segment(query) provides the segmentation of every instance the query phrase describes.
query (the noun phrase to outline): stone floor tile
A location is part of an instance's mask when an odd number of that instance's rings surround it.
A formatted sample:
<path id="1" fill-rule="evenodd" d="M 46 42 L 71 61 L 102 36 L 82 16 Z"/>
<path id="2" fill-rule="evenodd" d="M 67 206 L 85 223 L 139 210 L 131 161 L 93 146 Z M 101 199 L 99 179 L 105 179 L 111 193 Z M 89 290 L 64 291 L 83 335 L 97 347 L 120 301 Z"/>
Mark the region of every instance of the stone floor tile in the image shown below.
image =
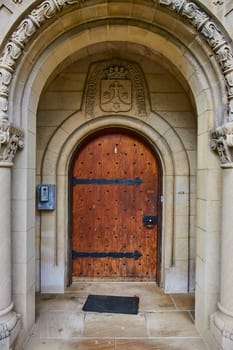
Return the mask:
<path id="1" fill-rule="evenodd" d="M 111 314 L 106 314 L 88 313 L 85 318 L 83 334 L 84 337 L 110 337 L 108 338 L 117 337 L 147 337 L 148 335 L 145 319 L 145 315 L 133 315 Z"/>
<path id="2" fill-rule="evenodd" d="M 166 312 L 162 312 L 148 313 L 146 314 L 147 324 L 148 330 L 151 337 L 187 337 L 198 336 L 198 333 L 196 329 L 188 312 L 175 311 L 173 312 L 168 312 L 164 311 Z"/>
<path id="3" fill-rule="evenodd" d="M 182 310 L 194 310 L 195 306 L 195 295 L 192 293 L 188 294 L 171 294 L 171 297 L 174 302 L 175 305 L 177 309 Z"/>
<path id="4" fill-rule="evenodd" d="M 190 317 L 193 307 L 193 295 L 165 294 L 155 283 L 139 282 L 87 282 L 75 283 L 63 294 L 52 295 L 48 294 L 37 295 L 37 316 L 34 331 L 27 345 L 23 350 L 107 350 L 146 350 L 150 349 L 159 350 L 206 350 L 204 345 Z M 131 315 L 84 312 L 82 308 L 89 294 L 95 294 L 125 296 L 139 296 L 139 315 Z"/>
<path id="5" fill-rule="evenodd" d="M 77 337 L 81 336 L 84 320 L 84 312 L 83 314 L 75 312 L 51 311 L 41 313 L 37 321 L 34 329 L 33 334 L 39 338 L 53 338 L 68 339 L 73 337 Z"/>
<path id="6" fill-rule="evenodd" d="M 156 294 L 152 295 L 145 295 L 140 297 L 139 306 L 139 311 L 142 312 L 149 312 L 165 310 L 175 310 L 176 308 L 173 301 L 172 300 L 169 295 L 161 295 Z"/>
<path id="7" fill-rule="evenodd" d="M 172 350 L 206 350 L 206 348 L 203 342 L 200 338 L 179 339 L 173 338 L 169 338 L 171 339 L 148 339 L 126 340 L 128 339 L 122 340 L 117 340 L 116 343 L 116 350 Z"/>
<path id="8" fill-rule="evenodd" d="M 79 350 L 115 350 L 115 341 L 113 340 L 99 340 L 95 339 L 91 340 L 77 340 L 73 341 L 65 340 L 67 341 L 61 340 L 59 341 L 55 340 L 41 339 L 37 339 L 32 337 L 28 343 L 24 350 Z"/>
<path id="9" fill-rule="evenodd" d="M 81 311 L 86 298 L 85 296 L 79 296 L 74 293 L 70 293 L 68 294 L 41 294 L 37 296 L 36 301 L 37 305 L 37 309 L 39 312 L 50 311 Z"/>

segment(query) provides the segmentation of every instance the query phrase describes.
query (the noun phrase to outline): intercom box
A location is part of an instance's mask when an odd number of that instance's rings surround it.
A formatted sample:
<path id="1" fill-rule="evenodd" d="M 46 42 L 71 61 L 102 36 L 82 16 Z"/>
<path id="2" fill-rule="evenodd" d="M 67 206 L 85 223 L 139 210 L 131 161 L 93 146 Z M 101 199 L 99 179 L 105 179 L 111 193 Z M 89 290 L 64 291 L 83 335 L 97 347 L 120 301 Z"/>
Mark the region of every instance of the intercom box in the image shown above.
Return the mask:
<path id="1" fill-rule="evenodd" d="M 51 184 L 39 184 L 37 187 L 37 209 L 40 210 L 55 210 L 56 206 L 56 192 L 55 185 Z"/>

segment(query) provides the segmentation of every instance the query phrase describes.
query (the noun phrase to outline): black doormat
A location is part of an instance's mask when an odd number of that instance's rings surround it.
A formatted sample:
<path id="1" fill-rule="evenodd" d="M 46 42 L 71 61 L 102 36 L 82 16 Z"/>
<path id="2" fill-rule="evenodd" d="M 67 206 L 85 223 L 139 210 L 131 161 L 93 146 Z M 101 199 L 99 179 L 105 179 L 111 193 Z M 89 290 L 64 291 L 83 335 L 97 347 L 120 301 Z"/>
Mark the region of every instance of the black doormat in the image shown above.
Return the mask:
<path id="1" fill-rule="evenodd" d="M 117 296 L 95 295 L 89 295 L 83 307 L 84 312 L 85 311 L 95 312 L 108 313 L 133 314 L 138 314 L 139 297 L 125 297 Z"/>

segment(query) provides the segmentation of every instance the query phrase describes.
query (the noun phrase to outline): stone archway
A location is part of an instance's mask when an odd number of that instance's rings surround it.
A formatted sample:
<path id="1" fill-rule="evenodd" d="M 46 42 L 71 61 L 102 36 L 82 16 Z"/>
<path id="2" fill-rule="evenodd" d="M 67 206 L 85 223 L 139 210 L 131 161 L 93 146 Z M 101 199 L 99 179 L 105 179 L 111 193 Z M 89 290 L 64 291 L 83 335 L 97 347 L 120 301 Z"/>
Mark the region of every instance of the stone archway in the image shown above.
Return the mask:
<path id="1" fill-rule="evenodd" d="M 145 9 L 139 21 L 137 13 L 140 7 L 135 4 L 131 9 L 131 25 L 128 21 L 129 6 L 123 9 L 114 10 L 113 4 L 104 4 L 92 25 L 87 29 L 84 23 L 92 19 L 88 11 L 89 6 L 94 6 L 96 10 L 99 5 L 90 4 L 81 6 L 79 1 L 73 1 L 51 2 L 43 1 L 28 14 L 16 29 L 13 35 L 7 38 L 1 61 L 1 107 L 2 111 L 1 134 L 6 136 L 2 140 L 2 160 L 6 161 L 5 155 L 9 145 L 9 140 L 17 140 L 16 145 L 22 145 L 22 131 L 9 127 L 8 117 L 27 132 L 25 151 L 16 160 L 13 172 L 13 187 L 19 175 L 27 180 L 35 177 L 35 117 L 39 99 L 44 87 L 58 67 L 66 61 L 87 50 L 97 43 L 105 43 L 107 49 L 109 41 L 125 41 L 139 45 L 148 53 L 157 51 L 161 55 L 166 58 L 172 68 L 175 66 L 191 89 L 197 110 L 198 119 L 199 177 L 208 186 L 204 189 L 200 187 L 198 202 L 198 231 L 200 247 L 198 258 L 197 285 L 197 296 L 199 300 L 197 307 L 197 326 L 204 332 L 208 327 L 209 309 L 213 310 L 218 294 L 218 286 L 212 282 L 218 270 L 218 263 L 213 269 L 209 253 L 202 251 L 201 244 L 207 245 L 210 231 L 215 235 L 210 238 L 216 251 L 219 239 L 219 218 L 220 193 L 211 193 L 209 179 L 210 172 L 212 181 L 219 181 L 220 172 L 216 158 L 208 149 L 208 129 L 231 119 L 231 106 L 229 110 L 230 115 L 226 116 L 226 106 L 232 104 L 231 89 L 232 50 L 226 36 L 219 30 L 204 9 L 190 2 L 160 1 L 191 21 L 191 27 L 197 28 L 198 32 L 186 31 L 187 37 L 181 37 L 182 30 L 190 28 L 168 11 L 162 8 L 158 2 L 154 2 L 154 11 L 155 21 L 151 17 L 151 6 L 140 5 Z M 13 222 L 13 240 L 16 241 L 18 231 L 24 239 L 28 232 L 33 233 L 35 224 L 33 219 L 34 197 L 34 185 L 33 181 L 23 187 L 22 191 L 14 194 L 13 212 L 15 218 L 20 215 L 31 218 L 29 223 L 24 222 L 18 227 Z M 213 148 L 217 148 L 225 165 L 232 161 L 229 148 L 233 145 L 230 140 L 231 131 L 227 126 L 215 134 Z M 30 322 L 25 313 L 26 308 L 22 307 L 19 301 L 16 308 L 23 313 L 25 322 Z M 22 291 L 14 286 L 14 298 L 22 301 L 19 297 Z M 33 282 L 27 290 L 23 289 L 25 300 L 29 292 L 33 294 Z M 211 221 L 205 219 L 214 209 L 217 214 Z M 209 61 L 208 55 L 210 50 L 219 61 Z M 27 253 L 23 260 L 31 263 L 35 259 Z M 103 18 L 107 6 L 110 14 L 105 24 Z M 212 296 L 208 310 L 202 305 Z M 81 15 L 85 18 L 78 27 L 76 20 Z M 45 48 L 41 33 L 49 40 Z M 175 38 L 171 32 L 172 27 L 177 29 Z M 15 265 L 19 266 L 22 261 L 16 257 Z M 71 11 L 79 15 L 72 18 Z M 121 22 L 127 17 L 127 25 Z M 28 239 L 28 243 L 33 244 L 33 239 Z M 59 129 L 60 135 L 63 134 L 64 129 Z M 227 85 L 227 93 L 225 89 L 225 78 Z M 216 86 L 210 83 L 216 80 Z M 208 282 L 206 276 L 207 271 L 209 276 Z M 152 133 L 148 129 L 148 137 Z M 64 276 L 61 270 L 59 276 Z M 48 26 L 52 32 L 47 31 Z M 119 22 L 115 17 L 119 16 Z M 65 31 L 65 35 L 59 34 Z"/>
<path id="2" fill-rule="evenodd" d="M 57 13 L 69 7 L 75 6 L 82 9 L 80 0 L 75 0 L 67 1 L 65 0 L 60 2 L 52 2 L 42 1 L 41 4 L 34 8 L 28 16 L 24 18 L 16 30 L 9 39 L 3 51 L 1 58 L 1 73 L 2 77 L 1 84 L 1 116 L 2 120 L 7 120 L 9 86 L 11 82 L 13 73 L 18 60 L 22 54 L 26 45 L 36 33 L 40 27 L 44 25 L 49 20 L 53 19 Z M 227 93 L 229 105 L 228 114 L 228 121 L 232 121 L 232 102 L 233 98 L 232 89 L 232 49 L 226 36 L 219 28 L 215 21 L 206 13 L 204 9 L 189 1 L 159 0 L 158 5 L 168 6 L 178 14 L 185 17 L 206 40 L 212 50 L 217 62 L 219 63 L 221 70 L 226 82 Z M 158 1 L 154 1 L 156 7 Z"/>

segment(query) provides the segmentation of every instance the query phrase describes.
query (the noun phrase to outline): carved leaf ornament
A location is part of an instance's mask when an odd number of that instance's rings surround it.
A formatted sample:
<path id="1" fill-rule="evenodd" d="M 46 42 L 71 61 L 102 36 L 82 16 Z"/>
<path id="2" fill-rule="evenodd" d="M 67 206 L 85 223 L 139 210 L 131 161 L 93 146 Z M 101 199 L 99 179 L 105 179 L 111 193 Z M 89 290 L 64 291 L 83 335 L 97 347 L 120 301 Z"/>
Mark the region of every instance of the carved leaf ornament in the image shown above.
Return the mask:
<path id="1" fill-rule="evenodd" d="M 19 148 L 23 148 L 24 146 L 24 135 L 23 130 L 13 126 L 6 122 L 0 121 L 0 163 L 5 162 L 12 163 L 14 159 L 16 153 Z"/>
<path id="2" fill-rule="evenodd" d="M 8 109 L 8 100 L 9 88 L 10 84 L 17 62 L 17 61 L 22 54 L 26 45 L 39 28 L 48 20 L 54 17 L 57 13 L 61 11 L 66 7 L 70 5 L 76 4 L 80 4 L 86 0 L 47 0 L 44 1 L 34 9 L 31 12 L 25 19 L 24 18 L 11 36 L 9 40 L 4 48 L 0 58 L 0 120 L 7 121 L 8 119 L 7 113 Z"/>
<path id="3" fill-rule="evenodd" d="M 225 78 L 228 97 L 229 105 L 229 113 L 228 117 L 229 121 L 233 121 L 233 52 L 232 47 L 228 43 L 225 37 L 214 21 L 209 17 L 205 11 L 201 9 L 193 2 L 186 0 L 159 0 L 160 5 L 168 6 L 177 13 L 185 17 L 197 30 L 206 40 L 213 51 L 216 59 L 220 66 L 223 74 Z"/>

